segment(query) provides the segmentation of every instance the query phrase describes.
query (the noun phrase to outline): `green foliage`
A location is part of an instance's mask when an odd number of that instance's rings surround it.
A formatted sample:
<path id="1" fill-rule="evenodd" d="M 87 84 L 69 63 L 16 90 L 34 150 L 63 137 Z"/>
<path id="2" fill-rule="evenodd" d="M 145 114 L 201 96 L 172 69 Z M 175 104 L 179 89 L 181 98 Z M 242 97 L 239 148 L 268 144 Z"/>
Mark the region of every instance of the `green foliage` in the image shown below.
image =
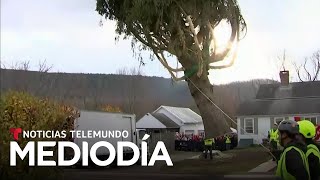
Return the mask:
<path id="1" fill-rule="evenodd" d="M 238 22 L 238 31 L 243 31 L 246 26 L 238 5 L 236 0 L 151 0 L 97 0 L 96 11 L 107 19 L 117 21 L 117 27 L 116 32 L 120 35 L 124 35 L 124 38 L 133 37 L 133 44 L 139 41 L 142 42 L 143 49 L 150 49 L 154 51 L 164 50 L 179 57 L 189 55 L 195 58 L 195 52 L 193 36 L 189 27 L 185 25 L 187 16 L 190 15 L 193 20 L 194 27 L 200 26 L 207 39 L 209 35 L 207 26 L 207 22 L 210 22 L 214 29 L 221 21 L 225 20 L 230 23 L 235 17 Z"/>
<path id="2" fill-rule="evenodd" d="M 105 112 L 116 113 L 121 113 L 122 111 L 120 107 L 116 106 L 108 105 L 106 105 L 102 107 L 101 110 Z"/>
<path id="3" fill-rule="evenodd" d="M 1 96 L 0 103 L 0 170 L 0 179 L 43 179 L 43 177 L 50 178 L 56 178 L 60 169 L 53 167 L 29 167 L 28 162 L 28 158 L 22 161 L 20 158 L 17 158 L 17 167 L 9 167 L 9 143 L 14 140 L 9 131 L 10 128 L 16 128 L 20 127 L 24 130 L 54 130 L 56 131 L 69 130 L 73 129 L 73 123 L 77 113 L 73 108 L 56 103 L 46 99 L 40 99 L 25 93 L 15 92 L 9 92 Z M 39 138 L 35 139 L 24 139 L 20 137 L 18 141 L 19 146 L 24 148 L 28 141 L 38 141 L 45 140 L 56 141 L 59 139 L 43 139 Z M 54 160 L 57 157 L 56 148 L 54 150 Z M 66 138 L 70 140 L 70 136 Z"/>

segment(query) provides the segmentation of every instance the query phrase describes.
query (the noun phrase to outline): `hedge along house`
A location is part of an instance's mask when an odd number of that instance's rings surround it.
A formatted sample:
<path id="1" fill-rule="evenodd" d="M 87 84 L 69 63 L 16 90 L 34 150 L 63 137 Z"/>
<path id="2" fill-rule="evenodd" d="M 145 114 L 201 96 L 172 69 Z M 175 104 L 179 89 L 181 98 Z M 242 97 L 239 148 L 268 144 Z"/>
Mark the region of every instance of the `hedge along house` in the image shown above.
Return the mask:
<path id="1" fill-rule="evenodd" d="M 316 125 L 320 124 L 320 81 L 312 82 L 307 82 L 289 83 L 289 71 L 281 71 L 280 74 L 281 83 L 260 85 L 258 92 L 254 100 L 245 102 L 240 105 L 237 114 L 237 123 L 239 146 L 244 146 L 252 144 L 260 144 L 264 139 L 268 138 L 268 132 L 272 127 L 274 123 L 278 124 L 282 121 L 288 119 L 298 121 L 301 119 L 308 119 Z"/>

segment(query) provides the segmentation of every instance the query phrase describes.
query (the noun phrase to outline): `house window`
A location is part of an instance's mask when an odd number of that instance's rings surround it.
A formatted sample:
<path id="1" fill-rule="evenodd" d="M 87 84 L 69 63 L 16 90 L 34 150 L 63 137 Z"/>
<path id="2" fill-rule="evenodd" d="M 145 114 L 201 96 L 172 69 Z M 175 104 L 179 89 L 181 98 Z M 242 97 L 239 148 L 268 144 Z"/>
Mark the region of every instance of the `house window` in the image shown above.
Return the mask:
<path id="1" fill-rule="evenodd" d="M 187 135 L 191 135 L 194 134 L 194 130 L 185 130 L 185 134 Z"/>
<path id="2" fill-rule="evenodd" d="M 249 134 L 253 134 L 254 130 L 254 119 L 252 118 L 247 118 L 249 119 L 244 119 L 244 126 L 245 132 Z"/>
<path id="3" fill-rule="evenodd" d="M 282 117 L 277 117 L 275 118 L 274 119 L 274 123 L 278 124 L 278 125 L 285 119 Z"/>
<path id="4" fill-rule="evenodd" d="M 198 130 L 198 135 L 204 135 L 204 132 L 206 131 L 202 130 Z"/>
<path id="5" fill-rule="evenodd" d="M 153 133 L 160 133 L 160 130 L 156 129 L 158 130 L 153 130 Z"/>
<path id="6" fill-rule="evenodd" d="M 314 125 L 318 125 L 316 124 L 320 123 L 320 120 L 317 120 L 317 117 L 304 117 L 303 119 L 311 121 Z"/>

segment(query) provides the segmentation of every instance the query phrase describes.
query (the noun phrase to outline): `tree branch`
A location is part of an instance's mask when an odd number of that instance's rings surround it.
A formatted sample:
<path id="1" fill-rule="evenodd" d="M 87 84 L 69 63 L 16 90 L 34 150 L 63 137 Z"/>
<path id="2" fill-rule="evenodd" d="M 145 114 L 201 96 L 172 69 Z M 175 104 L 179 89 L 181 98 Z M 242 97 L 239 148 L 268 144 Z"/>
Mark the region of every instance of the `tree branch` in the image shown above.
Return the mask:
<path id="1" fill-rule="evenodd" d="M 225 49 L 222 53 L 218 54 L 212 54 L 210 57 L 210 62 L 217 62 L 221 61 L 226 57 L 230 50 L 238 34 L 238 35 L 239 38 L 239 33 L 238 33 L 239 29 L 239 23 L 237 19 L 238 18 L 233 18 L 233 19 L 230 23 L 232 30 L 229 40 Z"/>
<path id="2" fill-rule="evenodd" d="M 183 67 L 175 69 L 169 66 L 169 64 L 167 62 L 166 58 L 165 58 L 162 50 L 160 53 L 160 55 L 159 57 L 157 52 L 156 55 L 156 56 L 160 58 L 161 59 L 159 59 L 162 64 L 169 70 L 173 72 L 177 72 L 184 71 L 184 68 Z"/>
<path id="3" fill-rule="evenodd" d="M 193 37 L 195 44 L 197 52 L 196 54 L 198 59 L 199 65 L 198 73 L 197 74 L 199 78 L 202 75 L 203 71 L 203 64 L 202 53 L 200 48 L 200 44 L 198 40 L 197 35 L 195 31 L 194 25 L 191 19 L 190 15 L 189 14 L 186 18 L 187 21 L 189 25 L 189 27 L 193 35 Z"/>
<path id="4" fill-rule="evenodd" d="M 53 67 L 53 65 L 49 66 L 46 64 L 46 60 L 45 59 L 42 63 L 41 60 L 38 65 L 39 66 L 39 70 L 37 71 L 42 72 L 48 73 L 46 72 L 49 72 Z"/>
<path id="5" fill-rule="evenodd" d="M 296 63 L 293 63 L 296 70 L 296 72 L 300 81 L 302 82 L 309 81 L 314 81 L 318 80 L 318 79 L 320 72 L 320 51 L 318 51 L 314 53 L 313 54 L 311 57 L 306 57 L 303 63 L 299 64 L 301 65 L 299 66 L 298 67 Z M 308 70 L 311 69 L 307 67 L 308 63 L 310 63 L 311 60 L 312 69 L 313 70 Z M 305 75 L 303 78 L 301 74 L 301 69 L 303 68 L 303 75 Z"/>
<path id="6" fill-rule="evenodd" d="M 294 66 L 297 74 L 300 81 L 300 82 L 304 82 L 304 81 L 301 76 L 300 72 L 301 66 L 297 67 L 299 66 L 295 63 L 293 63 Z"/>
<path id="7" fill-rule="evenodd" d="M 156 53 L 155 49 L 154 51 L 153 49 L 154 53 L 163 66 L 167 69 L 171 76 L 174 81 L 178 81 L 186 79 L 185 78 L 185 76 L 179 78 L 176 76 L 175 76 L 173 72 L 177 72 L 182 71 L 184 70 L 183 66 L 182 68 L 174 69 L 169 66 L 163 54 L 163 52 L 160 52 L 160 57 L 157 51 Z"/>
<path id="8" fill-rule="evenodd" d="M 308 71 L 306 66 L 307 62 L 307 58 L 306 57 L 303 67 L 307 75 L 307 80 L 309 81 L 313 80 L 312 79 L 310 72 Z"/>
<path id="9" fill-rule="evenodd" d="M 5 69 L 7 69 L 5 63 L 0 61 L 0 68 Z"/>
<path id="10" fill-rule="evenodd" d="M 233 56 L 232 54 L 231 61 L 230 60 L 229 64 L 223 65 L 219 65 L 213 66 L 215 65 L 209 65 L 209 69 L 222 69 L 230 67 L 233 65 L 237 56 L 238 49 L 238 45 L 236 43 L 235 46 L 236 44 L 234 51 Z"/>
<path id="11" fill-rule="evenodd" d="M 127 27 L 132 34 L 133 34 L 135 38 L 137 38 L 140 42 L 149 47 L 153 46 L 150 44 L 141 37 L 137 31 L 135 31 L 133 27 L 127 25 Z"/>
<path id="12" fill-rule="evenodd" d="M 172 78 L 176 81 L 184 79 L 183 77 L 179 78 L 176 77 L 173 73 L 173 72 L 177 72 L 185 70 L 183 68 L 175 69 L 170 67 L 167 62 L 163 54 L 163 51 L 162 51 L 158 48 L 154 46 L 151 43 L 149 47 L 152 49 L 152 50 L 158 59 L 161 63 L 169 72 Z M 143 33 L 146 37 L 148 42 L 151 41 L 152 43 L 152 38 L 148 33 L 146 29 L 142 29 Z M 159 51 L 161 55 L 161 56 L 158 55 Z"/>
<path id="13" fill-rule="evenodd" d="M 211 44 L 213 40 L 213 50 L 211 56 L 213 55 L 214 57 L 216 54 L 216 39 L 214 35 L 214 30 L 213 26 L 210 22 L 209 20 L 207 24 L 207 25 L 209 29 L 210 35 L 210 39 L 209 37 L 210 44 Z"/>
<path id="14" fill-rule="evenodd" d="M 312 57 L 314 65 L 315 71 L 314 77 L 312 81 L 316 81 L 318 78 L 320 71 L 320 51 L 316 51 L 318 52 L 314 53 L 313 57 Z"/>
<path id="15" fill-rule="evenodd" d="M 196 34 L 194 25 L 191 19 L 191 16 L 186 13 L 186 12 L 180 5 L 177 1 L 174 1 L 176 4 L 180 9 L 182 13 L 186 18 L 187 22 L 189 25 L 189 29 L 190 29 L 193 36 L 194 41 L 196 50 L 197 51 L 196 54 L 198 61 L 199 65 L 198 63 L 199 68 L 197 74 L 198 78 L 199 77 L 202 75 L 203 71 L 203 62 L 202 53 L 200 47 L 201 47 L 199 42 L 198 39 L 197 34 Z"/>

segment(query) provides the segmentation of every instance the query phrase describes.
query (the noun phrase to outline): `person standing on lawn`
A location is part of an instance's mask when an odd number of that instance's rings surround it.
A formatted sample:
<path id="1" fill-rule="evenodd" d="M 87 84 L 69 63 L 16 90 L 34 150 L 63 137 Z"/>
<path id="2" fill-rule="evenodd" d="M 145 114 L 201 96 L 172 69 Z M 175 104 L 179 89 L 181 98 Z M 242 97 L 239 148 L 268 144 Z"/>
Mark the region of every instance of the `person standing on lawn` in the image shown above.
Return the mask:
<path id="1" fill-rule="evenodd" d="M 276 123 L 274 123 L 273 128 L 269 130 L 268 135 L 270 146 L 271 153 L 275 155 L 275 153 L 278 149 L 279 140 L 278 133 L 278 124 Z M 273 156 L 273 161 L 277 161 L 276 160 Z"/>
<path id="2" fill-rule="evenodd" d="M 316 128 L 313 123 L 307 120 L 303 120 L 298 122 L 299 126 L 299 131 L 301 135 L 307 146 L 307 149 L 306 156 L 308 160 L 309 165 L 310 177 L 311 175 L 311 180 L 318 180 L 318 179 L 320 176 L 320 153 L 319 149 L 313 139 L 315 137 L 316 133 Z"/>
<path id="3" fill-rule="evenodd" d="M 227 136 L 226 134 L 225 139 L 226 139 L 225 142 L 226 146 L 226 150 L 230 150 L 231 146 L 231 140 L 228 134 Z"/>
<path id="4" fill-rule="evenodd" d="M 278 129 L 279 133 L 279 137 L 280 143 L 284 148 L 277 166 L 276 176 L 277 176 L 284 180 L 310 180 L 310 176 L 308 164 L 308 161 L 305 154 L 307 150 L 305 143 L 301 141 L 297 137 L 299 134 L 299 127 L 298 123 L 292 120 L 285 120 L 280 123 Z"/>
<path id="5" fill-rule="evenodd" d="M 207 156 L 209 150 L 210 158 L 210 159 L 214 159 L 213 158 L 212 152 L 214 143 L 214 138 L 208 138 L 204 140 L 205 147 L 204 150 L 205 151 L 204 154 L 206 160 L 207 158 Z"/>

